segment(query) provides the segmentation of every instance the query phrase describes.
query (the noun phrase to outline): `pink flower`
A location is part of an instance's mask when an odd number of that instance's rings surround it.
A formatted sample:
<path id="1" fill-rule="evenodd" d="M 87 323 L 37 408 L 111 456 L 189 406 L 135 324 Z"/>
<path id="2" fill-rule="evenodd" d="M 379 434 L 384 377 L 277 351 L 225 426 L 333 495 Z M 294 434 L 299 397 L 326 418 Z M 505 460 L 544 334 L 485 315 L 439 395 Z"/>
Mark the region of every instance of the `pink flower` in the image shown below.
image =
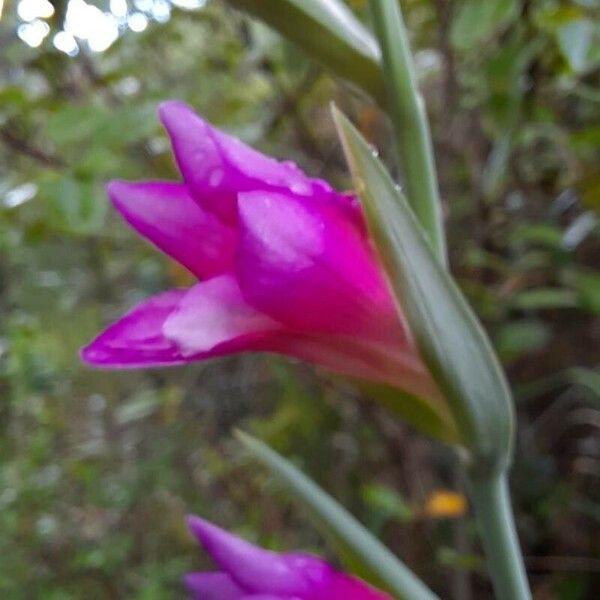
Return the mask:
<path id="1" fill-rule="evenodd" d="M 175 365 L 243 351 L 275 352 L 311 361 L 348 377 L 391 385 L 425 398 L 438 398 L 438 393 L 417 352 L 406 325 L 398 315 L 388 284 L 366 231 L 357 199 L 335 191 L 324 181 L 307 177 L 294 163 L 274 161 L 211 126 L 180 101 L 163 103 L 159 112 L 170 137 L 184 182 L 110 182 L 107 192 L 119 212 L 134 229 L 193 273 L 200 281 L 191 288 L 166 291 L 142 303 L 104 331 L 82 351 L 83 360 L 94 366 L 124 368 Z"/>
<path id="2" fill-rule="evenodd" d="M 221 570 L 188 574 L 185 578 L 185 583 L 193 598 L 200 600 L 391 600 L 390 596 L 371 587 L 361 580 L 336 571 L 324 561 L 309 555 L 297 553 L 279 554 L 259 548 L 197 517 L 188 517 L 189 528 Z"/>

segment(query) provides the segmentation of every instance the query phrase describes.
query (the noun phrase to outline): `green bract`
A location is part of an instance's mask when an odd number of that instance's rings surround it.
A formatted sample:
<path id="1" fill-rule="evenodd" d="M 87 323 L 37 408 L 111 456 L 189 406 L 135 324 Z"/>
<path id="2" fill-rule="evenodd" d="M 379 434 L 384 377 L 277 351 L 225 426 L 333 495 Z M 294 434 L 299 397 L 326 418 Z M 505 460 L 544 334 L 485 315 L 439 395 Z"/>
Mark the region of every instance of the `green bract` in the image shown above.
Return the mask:
<path id="1" fill-rule="evenodd" d="M 456 284 L 435 256 L 405 198 L 369 145 L 349 121 L 334 107 L 334 117 L 355 184 L 356 190 L 362 200 L 369 228 L 387 271 L 395 295 L 410 326 L 423 359 L 447 401 L 457 424 L 462 444 L 468 449 L 471 469 L 488 473 L 504 470 L 510 461 L 513 439 L 513 412 L 509 389 L 487 336 Z"/>

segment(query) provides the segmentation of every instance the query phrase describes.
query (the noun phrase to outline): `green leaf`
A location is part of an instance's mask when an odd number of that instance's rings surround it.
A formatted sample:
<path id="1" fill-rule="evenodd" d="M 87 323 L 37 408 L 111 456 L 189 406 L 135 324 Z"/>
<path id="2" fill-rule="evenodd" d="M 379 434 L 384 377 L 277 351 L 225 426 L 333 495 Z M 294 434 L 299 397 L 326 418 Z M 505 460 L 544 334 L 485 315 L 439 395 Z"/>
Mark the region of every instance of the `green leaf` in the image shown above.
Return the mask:
<path id="1" fill-rule="evenodd" d="M 459 7 L 451 26 L 450 37 L 451 43 L 456 49 L 465 51 L 484 41 L 512 20 L 518 15 L 519 0 L 465 0 Z"/>
<path id="2" fill-rule="evenodd" d="M 510 244 L 515 246 L 526 245 L 535 245 L 555 250 L 559 250 L 563 248 L 563 237 L 561 229 L 555 225 L 550 223 L 525 223 L 517 225 L 511 233 L 509 239 Z"/>
<path id="3" fill-rule="evenodd" d="M 572 290 L 560 288 L 539 288 L 537 289 L 525 290 L 515 295 L 512 301 L 512 305 L 516 308 L 523 310 L 545 310 L 563 308 L 574 308 L 577 304 L 577 298 L 576 293 Z"/>
<path id="4" fill-rule="evenodd" d="M 572 383 L 586 389 L 587 397 L 595 402 L 595 405 L 600 408 L 600 371 L 581 367 L 582 368 L 575 367 L 567 370 L 567 373 L 569 378 Z"/>
<path id="5" fill-rule="evenodd" d="M 343 507 L 293 465 L 259 440 L 238 431 L 237 437 L 249 452 L 273 474 L 292 496 L 297 501 L 301 504 L 335 542 L 341 543 L 348 554 L 358 563 L 364 566 L 366 572 L 372 574 L 378 582 L 399 598 L 410 600 L 431 600 L 438 598 L 417 577 Z"/>
<path id="6" fill-rule="evenodd" d="M 442 546 L 436 553 L 437 562 L 446 567 L 449 567 L 456 570 L 467 571 L 474 571 L 474 572 L 482 570 L 484 567 L 481 557 L 475 554 L 471 554 L 461 553 L 452 548 Z"/>
<path id="7" fill-rule="evenodd" d="M 393 290 L 412 331 L 424 361 L 447 401 L 458 426 L 462 443 L 469 449 L 473 469 L 490 472 L 505 468 L 510 461 L 513 439 L 513 411 L 510 393 L 500 366 L 485 332 L 454 281 L 436 258 L 405 198 L 371 148 L 344 115 L 334 108 L 334 118 L 355 183 L 355 187 L 362 200 L 369 228 L 388 273 Z"/>
<path id="8" fill-rule="evenodd" d="M 108 205 L 102 189 L 92 181 L 82 180 L 67 176 L 51 177 L 41 187 L 40 195 L 45 201 L 46 221 L 57 230 L 71 234 L 88 235 L 98 232 L 103 225 L 107 213 Z"/>
<path id="9" fill-rule="evenodd" d="M 569 274 L 569 278 L 572 282 L 573 287 L 577 290 L 579 307 L 593 314 L 600 315 L 600 273 L 594 272 L 574 272 Z"/>
<path id="10" fill-rule="evenodd" d="M 140 105 L 125 106 L 111 111 L 103 107 L 87 105 L 81 106 L 68 106 L 55 113 L 49 120 L 47 128 L 47 134 L 53 142 L 63 147 L 67 147 L 74 144 L 89 146 L 92 139 L 98 147 L 121 148 L 150 135 L 156 131 L 158 127 L 155 115 L 155 103 L 145 103 Z"/>
<path id="11" fill-rule="evenodd" d="M 134 422 L 143 420 L 157 412 L 160 407 L 160 399 L 152 391 L 144 390 L 134 395 L 130 400 L 119 405 L 115 410 L 114 416 L 117 423 L 121 426 L 129 425 Z"/>
<path id="12" fill-rule="evenodd" d="M 415 517 L 416 511 L 405 498 L 404 498 L 396 491 L 386 486 L 375 484 L 367 484 L 361 489 L 362 496 L 366 504 L 373 510 L 380 512 L 387 518 L 391 518 L 401 522 L 411 522 Z"/>
<path id="13" fill-rule="evenodd" d="M 557 390 L 564 386 L 575 386 L 579 388 L 578 392 L 582 398 L 600 408 L 600 373 L 597 369 L 593 369 L 582 367 L 573 367 L 543 377 L 539 379 L 522 384 L 518 386 L 516 395 L 520 401 L 526 401 L 540 397 L 541 395 L 550 394 L 556 395 Z"/>
<path id="14" fill-rule="evenodd" d="M 89 144 L 90 141 L 106 122 L 110 115 L 109 111 L 104 107 L 92 105 L 83 105 L 79 106 L 66 106 L 58 111 L 48 120 L 47 129 L 47 134 L 54 143 L 60 146 L 65 146 L 76 143 L 85 143 Z"/>
<path id="15" fill-rule="evenodd" d="M 538 351 L 544 348 L 549 342 L 551 338 L 551 333 L 545 324 L 536 320 L 521 320 L 503 324 L 496 333 L 495 338 L 496 346 L 501 357 L 507 361 L 517 358 L 524 354 Z"/>
<path id="16" fill-rule="evenodd" d="M 570 22 L 559 28 L 557 35 L 559 45 L 562 52 L 567 60 L 572 71 L 578 73 L 585 71 L 588 66 L 588 59 L 594 32 L 594 26 L 591 21 L 582 18 Z"/>
<path id="17" fill-rule="evenodd" d="M 113 111 L 101 124 L 96 133 L 95 143 L 102 147 L 120 148 L 144 139 L 157 131 L 156 107 L 155 103 L 144 103 L 146 104 L 125 106 Z"/>
<path id="18" fill-rule="evenodd" d="M 341 0 L 228 0 L 230 4 L 259 18 L 278 31 L 285 37 L 296 44 L 339 76 L 353 82 L 375 98 L 385 102 L 385 88 L 380 68 L 380 51 L 377 43 L 368 31 L 354 16 Z"/>

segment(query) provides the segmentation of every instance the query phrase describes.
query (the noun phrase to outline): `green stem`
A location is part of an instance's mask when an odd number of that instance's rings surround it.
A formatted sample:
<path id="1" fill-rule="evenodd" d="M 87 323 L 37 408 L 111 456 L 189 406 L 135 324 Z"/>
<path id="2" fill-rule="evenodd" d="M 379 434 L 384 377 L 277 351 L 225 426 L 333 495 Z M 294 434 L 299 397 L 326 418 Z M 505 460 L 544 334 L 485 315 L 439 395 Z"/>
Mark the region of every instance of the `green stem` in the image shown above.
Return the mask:
<path id="1" fill-rule="evenodd" d="M 369 0 L 375 29 L 382 50 L 384 77 L 388 90 L 390 116 L 393 122 L 397 147 L 403 172 L 407 198 L 425 231 L 436 254 L 442 262 L 446 264 L 446 248 L 441 211 L 437 178 L 430 132 L 424 102 L 419 92 L 413 67 L 407 33 L 398 0 Z"/>
<path id="2" fill-rule="evenodd" d="M 496 595 L 499 600 L 531 600 L 531 595 L 517 535 L 511 506 L 506 474 L 502 473 L 484 477 L 472 477 L 469 482 L 471 497 L 480 533 L 487 556 L 487 562 Z"/>

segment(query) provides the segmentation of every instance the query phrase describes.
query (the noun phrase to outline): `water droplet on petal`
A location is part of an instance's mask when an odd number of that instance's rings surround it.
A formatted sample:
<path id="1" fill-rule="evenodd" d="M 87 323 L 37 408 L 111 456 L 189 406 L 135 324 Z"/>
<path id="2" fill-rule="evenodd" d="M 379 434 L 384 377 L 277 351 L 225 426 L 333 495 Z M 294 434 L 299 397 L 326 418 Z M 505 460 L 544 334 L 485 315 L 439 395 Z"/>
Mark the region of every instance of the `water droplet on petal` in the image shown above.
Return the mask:
<path id="1" fill-rule="evenodd" d="M 225 174 L 222 168 L 216 168 L 210 173 L 209 180 L 209 185 L 212 187 L 217 187 L 223 180 Z"/>
<path id="2" fill-rule="evenodd" d="M 308 192 L 307 187 L 303 182 L 297 181 L 293 181 L 290 186 L 290 189 L 293 193 L 301 195 L 304 195 Z"/>

